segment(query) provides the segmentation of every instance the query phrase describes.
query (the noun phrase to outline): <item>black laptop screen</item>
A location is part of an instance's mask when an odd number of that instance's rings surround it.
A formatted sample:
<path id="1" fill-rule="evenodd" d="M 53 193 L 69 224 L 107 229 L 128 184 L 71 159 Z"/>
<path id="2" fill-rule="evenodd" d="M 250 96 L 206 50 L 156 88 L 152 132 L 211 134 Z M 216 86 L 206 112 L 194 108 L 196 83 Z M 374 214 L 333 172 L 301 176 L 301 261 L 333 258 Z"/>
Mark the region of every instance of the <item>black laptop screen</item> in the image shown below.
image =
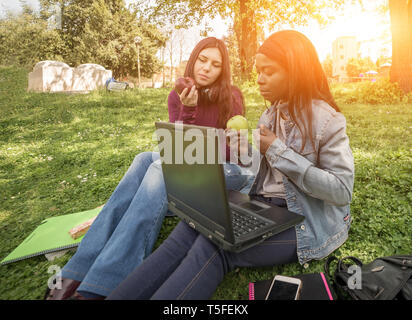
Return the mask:
<path id="1" fill-rule="evenodd" d="M 226 205 L 225 190 L 219 182 L 222 178 L 223 173 L 219 173 L 219 166 L 205 164 L 199 165 L 195 164 L 189 165 L 182 164 L 178 165 L 170 165 L 162 164 L 164 174 L 167 192 L 186 205 L 202 213 L 210 219 L 220 225 L 224 226 L 227 224 L 225 215 Z"/>
<path id="2" fill-rule="evenodd" d="M 208 218 L 221 226 L 226 227 L 228 222 L 228 217 L 226 216 L 227 204 L 227 199 L 226 190 L 222 165 L 217 164 L 221 153 L 218 150 L 223 147 L 218 144 L 218 138 L 209 136 L 207 142 L 205 139 L 204 148 L 200 155 L 204 160 L 201 164 L 195 163 L 188 163 L 187 150 L 191 150 L 190 154 L 192 154 L 193 141 L 199 141 L 203 140 L 203 136 L 192 137 L 192 140 L 181 142 L 181 149 L 175 147 L 180 145 L 174 140 L 179 139 L 179 135 L 172 134 L 172 141 L 170 151 L 172 155 L 168 159 L 173 161 L 164 161 L 167 157 L 164 150 L 160 152 L 163 163 L 162 167 L 167 193 L 185 205 L 203 214 Z M 208 143 L 214 140 L 213 144 L 208 146 Z M 212 155 L 213 161 L 209 161 Z M 180 162 L 175 160 L 180 158 Z M 175 133 L 172 128 L 171 132 Z M 159 141 L 163 141 L 162 137 Z"/>

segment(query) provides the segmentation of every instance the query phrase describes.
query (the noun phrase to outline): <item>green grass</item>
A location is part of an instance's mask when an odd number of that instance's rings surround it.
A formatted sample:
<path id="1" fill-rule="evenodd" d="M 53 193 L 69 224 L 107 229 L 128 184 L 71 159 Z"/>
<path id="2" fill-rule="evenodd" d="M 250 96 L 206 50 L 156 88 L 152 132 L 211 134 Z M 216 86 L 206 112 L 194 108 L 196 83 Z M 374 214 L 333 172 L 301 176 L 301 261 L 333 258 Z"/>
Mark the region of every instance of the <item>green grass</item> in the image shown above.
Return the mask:
<path id="1" fill-rule="evenodd" d="M 12 67 L 0 67 L 0 259 L 4 257 L 22 242 L 45 218 L 72 213 L 97 207 L 107 200 L 131 163 L 136 154 L 154 149 L 156 143 L 152 139 L 154 120 L 168 120 L 167 97 L 169 90 L 165 89 L 132 90 L 120 93 L 95 92 L 85 95 L 27 93 L 27 71 Z M 383 105 L 339 104 L 347 120 L 347 129 L 355 159 L 355 182 L 352 206 L 353 222 L 348 241 L 334 253 L 338 256 L 354 255 L 368 262 L 379 256 L 412 253 L 412 216 L 411 207 L 412 193 L 411 150 L 412 112 L 411 107 L 405 104 Z M 73 253 L 72 252 L 52 262 L 47 261 L 43 255 L 0 267 L 0 299 L 41 299 L 47 286 L 48 268 L 52 265 L 64 266 Z M 250 281 L 268 279 L 278 273 L 289 275 L 322 271 L 324 260 L 310 262 L 307 270 L 298 264 L 261 268 L 241 268 L 228 274 L 214 295 L 213 299 L 247 299 L 247 286 Z M 253 128 L 265 107 L 255 88 L 245 88 L 244 93 L 247 106 L 247 116 Z M 165 239 L 177 222 L 177 218 L 166 218 L 163 225 L 156 247 Z"/>

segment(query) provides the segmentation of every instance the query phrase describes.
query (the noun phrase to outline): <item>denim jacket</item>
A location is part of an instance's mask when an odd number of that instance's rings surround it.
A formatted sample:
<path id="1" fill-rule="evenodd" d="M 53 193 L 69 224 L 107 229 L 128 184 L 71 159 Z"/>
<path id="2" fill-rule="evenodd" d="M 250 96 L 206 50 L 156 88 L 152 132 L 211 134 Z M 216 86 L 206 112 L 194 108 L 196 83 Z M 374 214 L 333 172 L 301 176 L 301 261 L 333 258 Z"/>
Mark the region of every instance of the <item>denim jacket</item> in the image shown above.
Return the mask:
<path id="1" fill-rule="evenodd" d="M 346 241 L 351 222 L 350 209 L 354 179 L 354 164 L 353 157 L 346 132 L 346 120 L 342 113 L 337 112 L 326 102 L 319 100 L 312 100 L 313 122 L 312 130 L 315 145 L 315 149 L 308 138 L 304 148 L 301 152 L 302 140 L 300 132 L 295 124 L 288 119 L 285 124 L 286 138 L 285 144 L 279 139 L 275 139 L 266 152 L 265 156 L 260 155 L 260 159 L 258 172 L 249 192 L 250 195 L 256 195 L 258 183 L 263 180 L 269 168 L 275 168 L 283 173 L 283 179 L 286 195 L 286 199 L 289 210 L 305 216 L 305 220 L 300 224 L 295 226 L 297 241 L 297 254 L 300 265 L 314 259 L 322 259 L 340 246 Z M 273 127 L 275 107 L 271 106 L 260 118 L 258 125 L 263 124 L 269 128 Z M 287 104 L 277 106 L 288 116 Z"/>

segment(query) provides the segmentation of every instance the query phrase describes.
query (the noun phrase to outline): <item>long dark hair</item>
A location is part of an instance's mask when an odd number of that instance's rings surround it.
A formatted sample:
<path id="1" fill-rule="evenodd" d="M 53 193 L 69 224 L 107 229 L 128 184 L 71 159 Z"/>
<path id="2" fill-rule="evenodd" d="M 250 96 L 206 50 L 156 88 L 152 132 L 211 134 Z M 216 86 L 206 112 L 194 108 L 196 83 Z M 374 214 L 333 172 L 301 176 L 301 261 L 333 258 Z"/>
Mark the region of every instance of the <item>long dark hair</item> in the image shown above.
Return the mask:
<path id="1" fill-rule="evenodd" d="M 231 75 L 229 57 L 227 47 L 223 41 L 214 37 L 209 37 L 204 39 L 203 39 L 196 45 L 191 54 L 187 63 L 184 75 L 186 77 L 190 77 L 194 79 L 194 66 L 201 51 L 207 48 L 217 48 L 220 52 L 222 59 L 222 69 L 220 75 L 214 83 L 207 87 L 198 88 L 199 90 L 199 104 L 206 105 L 211 103 L 215 103 L 219 105 L 218 126 L 225 129 L 227 120 L 229 119 L 233 111 L 233 107 L 234 91 L 237 91 L 242 100 L 243 112 L 244 112 L 243 98 L 239 89 L 231 85 Z"/>
<path id="2" fill-rule="evenodd" d="M 265 40 L 257 52 L 265 54 L 269 58 L 275 61 L 285 68 L 288 74 L 288 95 L 287 100 L 290 117 L 297 126 L 302 136 L 302 151 L 305 145 L 308 136 L 314 148 L 315 146 L 312 131 L 312 99 L 318 99 L 326 102 L 337 111 L 341 112 L 332 96 L 326 76 L 320 62 L 315 48 L 309 39 L 301 33 L 293 30 L 283 30 L 275 33 Z"/>

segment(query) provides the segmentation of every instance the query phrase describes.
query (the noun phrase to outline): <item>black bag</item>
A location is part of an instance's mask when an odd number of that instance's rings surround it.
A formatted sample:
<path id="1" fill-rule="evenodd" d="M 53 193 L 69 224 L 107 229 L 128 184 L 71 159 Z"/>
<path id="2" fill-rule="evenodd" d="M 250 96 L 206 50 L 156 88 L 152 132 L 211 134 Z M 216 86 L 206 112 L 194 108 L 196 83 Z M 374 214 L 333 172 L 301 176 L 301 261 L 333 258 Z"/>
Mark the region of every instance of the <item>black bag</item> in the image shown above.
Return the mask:
<path id="1" fill-rule="evenodd" d="M 325 264 L 325 272 L 331 281 L 339 299 L 347 299 L 347 296 L 356 300 L 412 300 L 412 255 L 399 255 L 397 256 L 382 257 L 376 259 L 370 263 L 364 265 L 359 259 L 350 256 L 340 259 L 333 256 L 328 258 Z M 330 263 L 335 260 L 337 261 L 337 266 L 333 276 L 330 275 Z"/>

